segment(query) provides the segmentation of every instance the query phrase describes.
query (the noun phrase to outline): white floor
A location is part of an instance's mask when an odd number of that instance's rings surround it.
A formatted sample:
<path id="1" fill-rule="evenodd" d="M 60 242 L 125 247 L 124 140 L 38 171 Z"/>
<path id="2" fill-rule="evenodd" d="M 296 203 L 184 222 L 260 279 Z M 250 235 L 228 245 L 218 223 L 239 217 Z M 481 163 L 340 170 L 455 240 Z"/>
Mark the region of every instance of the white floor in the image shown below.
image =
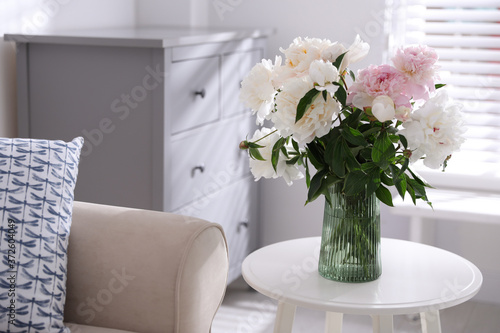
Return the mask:
<path id="1" fill-rule="evenodd" d="M 237 288 L 229 288 L 227 292 L 223 303 L 217 314 L 212 327 L 212 333 L 272 333 L 277 303 L 262 295 L 252 290 Z M 500 333 L 500 304 L 493 304 L 481 303 L 471 300 L 458 306 L 441 311 L 441 321 L 443 333 Z M 293 333 L 305 333 L 324 332 L 324 312 L 301 308 L 297 308 L 293 329 Z M 367 316 L 344 315 L 343 333 L 364 333 L 372 332 L 371 319 Z M 407 316 L 395 316 L 394 321 L 394 330 L 398 333 L 406 333 L 421 332 L 420 321 L 418 317 L 414 318 Z"/>

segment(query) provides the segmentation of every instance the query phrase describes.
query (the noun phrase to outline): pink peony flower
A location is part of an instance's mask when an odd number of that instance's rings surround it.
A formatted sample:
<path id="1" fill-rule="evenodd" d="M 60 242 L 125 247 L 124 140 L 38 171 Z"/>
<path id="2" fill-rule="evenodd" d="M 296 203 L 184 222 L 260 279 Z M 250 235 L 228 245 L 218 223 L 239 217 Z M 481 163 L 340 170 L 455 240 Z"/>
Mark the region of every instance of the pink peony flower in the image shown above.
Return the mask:
<path id="1" fill-rule="evenodd" d="M 378 66 L 370 65 L 369 67 L 358 72 L 357 80 L 349 89 L 348 103 L 351 103 L 358 108 L 369 107 L 371 106 L 374 99 L 379 96 L 388 96 L 393 100 L 396 107 L 403 105 L 410 106 L 409 97 L 404 94 L 405 90 L 406 79 L 404 75 L 393 67 L 389 65 L 382 65 Z"/>
<path id="2" fill-rule="evenodd" d="M 395 68 L 402 72 L 408 80 L 407 87 L 407 94 L 415 99 L 423 99 L 427 100 L 429 97 L 429 92 L 435 91 L 434 80 L 436 77 L 436 71 L 438 67 L 435 65 L 438 59 L 438 56 L 434 49 L 424 46 L 418 45 L 404 48 L 400 48 L 396 51 L 396 55 L 392 59 Z"/>

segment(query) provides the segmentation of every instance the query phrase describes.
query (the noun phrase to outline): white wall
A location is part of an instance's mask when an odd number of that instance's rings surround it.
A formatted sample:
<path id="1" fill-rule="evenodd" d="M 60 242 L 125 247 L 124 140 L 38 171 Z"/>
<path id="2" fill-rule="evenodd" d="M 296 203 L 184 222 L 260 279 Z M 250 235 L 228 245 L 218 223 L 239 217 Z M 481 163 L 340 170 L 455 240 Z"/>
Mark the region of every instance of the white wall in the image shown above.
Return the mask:
<path id="1" fill-rule="evenodd" d="M 163 26 L 167 25 L 174 26 L 190 26 L 203 27 L 208 26 L 208 13 L 212 0 L 185 0 L 181 1 L 149 0 L 139 0 L 137 3 L 137 26 Z"/>
<path id="2" fill-rule="evenodd" d="M 43 0 L 0 0 L 0 37 L 7 32 L 24 34 L 35 33 L 39 31 L 46 31 L 72 29 L 135 26 L 135 0 Z M 0 137 L 13 137 L 17 135 L 16 114 L 15 48 L 13 42 L 6 42 L 0 38 Z"/>
<path id="3" fill-rule="evenodd" d="M 380 16 L 384 14 L 384 0 L 360 0 L 342 1 L 320 0 L 313 1 L 293 0 L 214 0 L 208 13 L 210 26 L 235 27 L 250 27 L 263 26 L 276 28 L 278 32 L 269 39 L 269 53 L 271 57 L 279 52 L 279 47 L 287 47 L 296 36 L 307 37 L 327 38 L 333 41 L 337 40 L 348 44 L 352 41 L 357 33 L 362 33 L 365 38 L 372 45 L 373 51 L 365 63 L 372 62 L 380 62 L 385 43 L 383 36 L 383 17 L 380 21 Z"/>
<path id="4" fill-rule="evenodd" d="M 189 1 L 170 1 L 148 0 L 139 0 L 137 7 L 137 25 L 140 26 L 163 25 L 190 25 L 190 15 L 191 9 Z"/>

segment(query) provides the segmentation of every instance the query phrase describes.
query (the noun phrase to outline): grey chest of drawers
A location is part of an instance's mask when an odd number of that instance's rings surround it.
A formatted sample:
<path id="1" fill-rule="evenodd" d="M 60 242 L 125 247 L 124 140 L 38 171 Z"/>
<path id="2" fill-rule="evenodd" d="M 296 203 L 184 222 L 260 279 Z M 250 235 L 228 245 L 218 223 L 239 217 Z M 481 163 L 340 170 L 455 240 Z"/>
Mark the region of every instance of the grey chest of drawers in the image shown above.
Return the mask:
<path id="1" fill-rule="evenodd" d="M 227 236 L 230 258 L 229 283 L 240 274 L 241 261 L 257 244 L 257 187 L 249 173 L 247 156 L 238 149 L 238 142 L 254 130 L 254 120 L 238 101 L 240 82 L 254 64 L 262 59 L 269 30 L 223 31 L 183 28 L 155 29 L 109 30 L 69 32 L 51 35 L 5 35 L 5 39 L 16 42 L 17 51 L 18 105 L 18 129 L 20 137 L 26 137 L 69 140 L 77 135 L 85 138 L 75 195 L 76 200 L 174 212 L 199 217 L 222 224 Z"/>

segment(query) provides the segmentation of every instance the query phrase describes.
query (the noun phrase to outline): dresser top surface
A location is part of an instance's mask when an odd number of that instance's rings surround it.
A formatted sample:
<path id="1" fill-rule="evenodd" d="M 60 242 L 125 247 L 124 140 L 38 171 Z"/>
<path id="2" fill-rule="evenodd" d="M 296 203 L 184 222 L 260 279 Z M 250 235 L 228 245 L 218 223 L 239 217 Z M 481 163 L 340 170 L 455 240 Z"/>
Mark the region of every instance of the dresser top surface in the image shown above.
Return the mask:
<path id="1" fill-rule="evenodd" d="M 54 44 L 110 46 L 163 48 L 170 47 L 215 42 L 224 42 L 249 38 L 255 38 L 266 37 L 273 33 L 273 29 L 267 28 L 249 29 L 229 29 L 207 28 L 179 27 L 151 27 L 149 28 L 119 29 L 106 29 L 63 31 L 57 32 L 42 32 L 34 34 L 15 34 L 11 33 L 3 35 L 6 41 L 13 41 L 19 43 L 31 43 Z"/>

